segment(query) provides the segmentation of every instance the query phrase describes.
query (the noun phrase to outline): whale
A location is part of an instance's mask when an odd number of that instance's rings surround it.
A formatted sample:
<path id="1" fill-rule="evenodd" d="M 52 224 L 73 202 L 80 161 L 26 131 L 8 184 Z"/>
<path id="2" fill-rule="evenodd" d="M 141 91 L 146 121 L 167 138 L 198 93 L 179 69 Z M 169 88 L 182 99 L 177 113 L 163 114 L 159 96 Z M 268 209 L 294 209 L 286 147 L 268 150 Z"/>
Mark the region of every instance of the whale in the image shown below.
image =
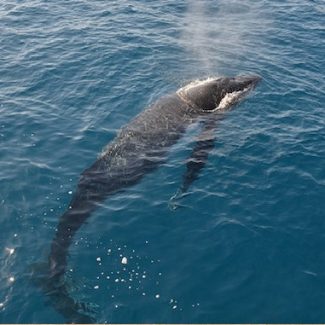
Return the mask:
<path id="1" fill-rule="evenodd" d="M 166 161 L 169 149 L 185 134 L 190 125 L 199 121 L 202 125 L 201 131 L 196 140 L 191 156 L 187 160 L 182 182 L 175 196 L 186 193 L 191 185 L 198 177 L 208 158 L 209 153 L 213 148 L 215 139 L 214 132 L 218 121 L 224 117 L 228 111 L 244 98 L 260 81 L 262 77 L 255 75 L 242 75 L 234 77 L 218 77 L 193 81 L 173 93 L 163 97 L 145 109 L 120 130 L 116 136 L 104 149 L 96 161 L 88 168 L 82 172 L 76 189 L 66 211 L 60 216 L 55 234 L 51 242 L 47 265 L 47 275 L 42 288 L 54 307 L 65 319 L 69 323 L 91 323 L 95 321 L 92 311 L 83 303 L 77 301 L 71 297 L 65 278 L 68 261 L 69 249 L 77 232 L 86 222 L 103 201 L 137 183 L 146 175 L 154 170 Z"/>

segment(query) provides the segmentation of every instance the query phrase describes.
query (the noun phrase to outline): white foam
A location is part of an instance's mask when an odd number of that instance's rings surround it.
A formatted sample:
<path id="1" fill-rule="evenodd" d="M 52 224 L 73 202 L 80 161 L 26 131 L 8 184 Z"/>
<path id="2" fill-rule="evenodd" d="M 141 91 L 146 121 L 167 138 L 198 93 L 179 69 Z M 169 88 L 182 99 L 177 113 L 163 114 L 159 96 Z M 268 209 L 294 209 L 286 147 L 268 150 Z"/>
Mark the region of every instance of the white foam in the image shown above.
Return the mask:
<path id="1" fill-rule="evenodd" d="M 190 82 L 190 83 L 181 88 L 177 91 L 177 94 L 181 94 L 182 95 L 189 90 L 194 87 L 198 86 L 203 85 L 217 79 L 216 77 L 209 77 L 206 79 L 202 80 L 198 79 Z"/>
<path id="2" fill-rule="evenodd" d="M 10 248 L 6 247 L 5 249 L 7 253 L 11 256 L 13 253 L 14 255 L 15 249 L 14 248 Z"/>
<path id="3" fill-rule="evenodd" d="M 245 94 L 248 90 L 248 88 L 245 89 L 241 91 L 237 91 L 229 93 L 228 93 L 223 97 L 218 106 L 215 110 L 219 110 L 228 108 L 230 106 L 234 103 Z"/>

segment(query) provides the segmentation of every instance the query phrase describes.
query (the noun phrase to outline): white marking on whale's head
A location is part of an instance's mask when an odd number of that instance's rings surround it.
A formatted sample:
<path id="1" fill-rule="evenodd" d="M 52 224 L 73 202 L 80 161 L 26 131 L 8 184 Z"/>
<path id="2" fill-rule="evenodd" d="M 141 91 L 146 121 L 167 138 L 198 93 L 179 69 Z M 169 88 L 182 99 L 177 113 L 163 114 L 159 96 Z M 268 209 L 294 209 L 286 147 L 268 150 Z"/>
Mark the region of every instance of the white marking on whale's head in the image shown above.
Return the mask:
<path id="1" fill-rule="evenodd" d="M 190 105 L 203 110 L 211 112 L 216 111 L 220 111 L 228 109 L 243 98 L 254 88 L 261 78 L 258 76 L 239 76 L 232 78 L 225 77 L 215 78 L 208 78 L 204 80 L 196 80 L 181 88 L 176 92 L 180 97 Z"/>

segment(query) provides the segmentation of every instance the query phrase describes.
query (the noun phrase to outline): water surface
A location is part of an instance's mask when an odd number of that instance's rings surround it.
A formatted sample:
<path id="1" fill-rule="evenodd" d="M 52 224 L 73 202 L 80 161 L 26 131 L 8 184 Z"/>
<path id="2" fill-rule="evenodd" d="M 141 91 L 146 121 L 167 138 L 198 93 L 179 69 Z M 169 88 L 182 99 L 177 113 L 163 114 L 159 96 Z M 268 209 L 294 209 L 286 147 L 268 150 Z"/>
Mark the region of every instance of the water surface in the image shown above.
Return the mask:
<path id="1" fill-rule="evenodd" d="M 70 251 L 69 270 L 74 297 L 97 305 L 97 321 L 116 323 L 279 323 L 324 322 L 325 316 L 325 214 L 325 178 L 324 1 L 285 1 L 220 0 L 216 1 L 74 1 L 6 0 L 0 4 L 0 207 L 1 211 L 0 228 L 0 322 L 5 323 L 61 323 L 65 320 L 52 307 L 39 289 L 31 281 L 31 264 L 46 260 L 59 217 L 65 211 L 82 171 L 89 166 L 121 127 L 153 101 L 195 79 L 211 76 L 257 73 L 264 78 L 256 90 L 217 126 L 216 144 L 206 167 L 176 210 L 170 210 L 167 204 L 178 188 L 198 130 L 194 128 L 170 152 L 167 163 L 135 186 L 107 201 L 78 233 Z M 128 265 L 121 264 L 122 256 L 128 258 Z"/>

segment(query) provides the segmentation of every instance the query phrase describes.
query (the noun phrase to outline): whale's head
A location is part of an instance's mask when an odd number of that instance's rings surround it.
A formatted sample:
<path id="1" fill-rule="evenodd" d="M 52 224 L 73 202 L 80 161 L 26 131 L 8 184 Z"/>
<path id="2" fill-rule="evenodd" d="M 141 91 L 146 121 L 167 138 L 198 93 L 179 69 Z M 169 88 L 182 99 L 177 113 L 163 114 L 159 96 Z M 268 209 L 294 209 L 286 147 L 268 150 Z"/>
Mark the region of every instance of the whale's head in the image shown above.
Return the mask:
<path id="1" fill-rule="evenodd" d="M 231 77 L 211 78 L 201 81 L 195 81 L 182 88 L 177 92 L 180 97 L 191 105 L 201 110 L 208 112 L 212 112 L 229 109 L 231 107 L 246 96 L 258 83 L 262 78 L 258 76 L 240 76 L 236 77 Z"/>

